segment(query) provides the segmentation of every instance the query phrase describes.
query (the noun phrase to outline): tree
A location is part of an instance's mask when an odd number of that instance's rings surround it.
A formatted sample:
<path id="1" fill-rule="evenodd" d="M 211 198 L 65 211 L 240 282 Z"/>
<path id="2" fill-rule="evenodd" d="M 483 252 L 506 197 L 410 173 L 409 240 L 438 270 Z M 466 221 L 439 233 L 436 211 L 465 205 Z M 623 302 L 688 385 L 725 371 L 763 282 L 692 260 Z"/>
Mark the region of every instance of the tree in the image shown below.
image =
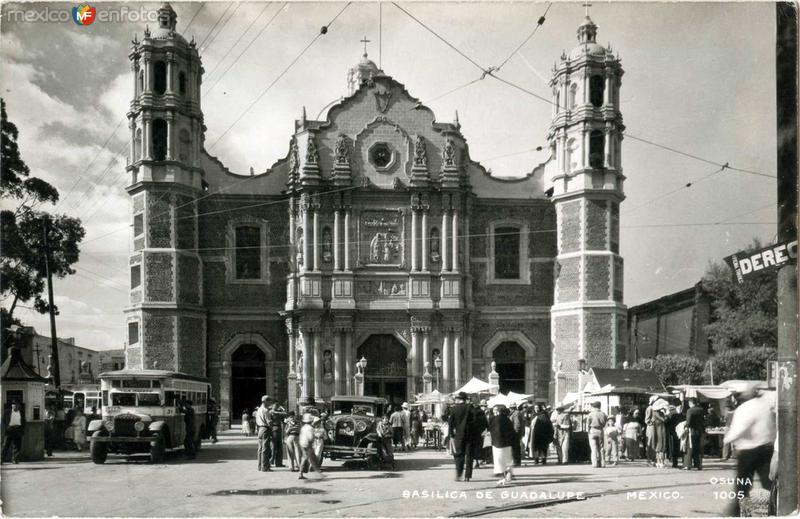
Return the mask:
<path id="1" fill-rule="evenodd" d="M 50 184 L 36 177 L 30 177 L 30 170 L 21 157 L 17 141 L 18 131 L 15 125 L 8 120 L 4 100 L 0 99 L 1 122 L 0 161 L 2 172 L 0 179 L 0 198 L 13 201 L 14 208 L 0 211 L 0 288 L 3 300 L 12 300 L 3 317 L 3 326 L 14 322 L 13 314 L 19 302 L 34 301 L 34 309 L 42 313 L 49 311 L 49 305 L 42 297 L 46 277 L 44 240 L 46 228 L 50 254 L 50 269 L 53 276 L 61 278 L 74 273 L 72 266 L 79 259 L 79 245 L 85 234 L 79 219 L 63 215 L 52 215 L 38 209 L 44 203 L 56 203 L 59 198 L 58 191 Z"/>
<path id="2" fill-rule="evenodd" d="M 664 386 L 687 384 L 699 384 L 703 383 L 703 373 L 704 365 L 702 361 L 691 355 L 673 354 L 663 354 L 651 359 L 644 359 L 634 364 L 632 368 L 654 371 Z"/>
<path id="3" fill-rule="evenodd" d="M 741 348 L 767 346 L 777 348 L 777 276 L 775 271 L 765 271 L 749 277 L 741 285 L 736 281 L 727 265 L 719 262 L 710 264 L 701 283 L 704 291 L 709 295 L 712 313 L 711 322 L 704 328 L 713 347 L 714 351 L 721 352 L 730 348 Z M 763 247 L 755 238 L 747 250 L 754 250 Z"/>
<path id="4" fill-rule="evenodd" d="M 703 373 L 703 377 L 707 383 L 711 383 L 713 369 L 713 382 L 718 384 L 727 380 L 766 380 L 767 374 L 767 363 L 777 358 L 777 350 L 771 346 L 764 346 L 755 348 L 731 349 L 719 353 L 707 361 Z"/>

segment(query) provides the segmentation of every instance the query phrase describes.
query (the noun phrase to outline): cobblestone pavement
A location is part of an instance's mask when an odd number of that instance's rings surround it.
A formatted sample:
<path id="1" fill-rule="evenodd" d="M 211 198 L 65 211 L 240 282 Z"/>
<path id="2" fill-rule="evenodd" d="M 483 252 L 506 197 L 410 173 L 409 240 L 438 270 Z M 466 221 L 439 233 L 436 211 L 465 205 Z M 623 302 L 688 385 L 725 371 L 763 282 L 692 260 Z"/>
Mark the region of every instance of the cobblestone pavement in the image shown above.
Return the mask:
<path id="1" fill-rule="evenodd" d="M 548 466 L 526 465 L 517 471 L 516 480 L 508 487 L 496 488 L 491 468 L 477 469 L 470 483 L 454 482 L 453 461 L 443 451 L 422 450 L 412 453 L 398 453 L 397 471 L 367 470 L 357 462 L 325 462 L 326 480 L 302 482 L 286 468 L 260 474 L 256 469 L 256 441 L 231 431 L 221 435 L 218 445 L 205 444 L 195 460 L 186 461 L 180 452 L 170 454 L 164 464 L 151 465 L 145 457 L 110 457 L 105 465 L 93 465 L 85 453 L 56 453 L 56 457 L 37 462 L 1 466 L 3 513 L 15 516 L 355 516 L 388 516 L 392 517 L 470 515 L 539 516 L 583 517 L 588 516 L 718 516 L 725 506 L 724 495 L 732 486 L 729 482 L 717 483 L 718 478 L 733 478 L 733 463 L 708 460 L 704 471 L 683 471 L 648 467 L 642 462 L 624 463 L 615 467 L 595 469 L 587 465 Z"/>

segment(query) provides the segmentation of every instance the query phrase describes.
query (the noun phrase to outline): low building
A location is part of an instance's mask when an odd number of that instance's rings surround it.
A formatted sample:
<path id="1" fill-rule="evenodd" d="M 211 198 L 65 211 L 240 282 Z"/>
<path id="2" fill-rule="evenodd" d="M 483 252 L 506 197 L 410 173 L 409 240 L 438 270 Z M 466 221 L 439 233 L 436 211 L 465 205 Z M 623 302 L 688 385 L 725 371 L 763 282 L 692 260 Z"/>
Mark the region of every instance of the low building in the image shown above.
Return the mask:
<path id="1" fill-rule="evenodd" d="M 633 307 L 628 308 L 628 327 L 629 347 L 627 358 L 629 362 L 636 362 L 643 359 L 665 354 L 684 354 L 693 355 L 703 360 L 707 359 L 713 352 L 711 344 L 705 331 L 705 326 L 709 323 L 711 315 L 710 299 L 699 281 L 695 286 Z"/>
<path id="2" fill-rule="evenodd" d="M 591 368 L 585 379 L 584 392 L 585 396 L 583 402 L 586 404 L 597 401 L 601 403 L 601 409 L 608 414 L 620 407 L 630 410 L 647 404 L 651 394 L 666 394 L 666 389 L 655 372 L 646 370 L 610 368 Z"/>
<path id="3" fill-rule="evenodd" d="M 116 371 L 124 369 L 125 365 L 125 351 L 124 347 L 119 349 L 107 350 L 99 352 L 100 356 L 100 369 L 99 373 L 110 371 Z"/>

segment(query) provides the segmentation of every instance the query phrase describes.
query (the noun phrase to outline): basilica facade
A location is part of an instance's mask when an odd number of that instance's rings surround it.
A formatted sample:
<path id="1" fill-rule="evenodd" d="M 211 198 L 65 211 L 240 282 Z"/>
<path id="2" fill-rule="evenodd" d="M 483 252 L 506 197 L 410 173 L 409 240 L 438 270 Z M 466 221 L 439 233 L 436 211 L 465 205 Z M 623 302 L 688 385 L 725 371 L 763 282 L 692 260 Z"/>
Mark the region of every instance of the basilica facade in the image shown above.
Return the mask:
<path id="1" fill-rule="evenodd" d="M 325 120 L 298 119 L 284 157 L 262 172 L 239 176 L 203 148 L 204 126 L 201 104 L 202 65 L 196 46 L 176 32 L 176 13 L 167 3 L 160 10 L 159 25 L 134 41 L 130 55 L 134 93 L 128 114 L 131 139 L 128 192 L 131 198 L 130 304 L 127 308 L 126 369 L 169 369 L 210 378 L 226 425 L 268 393 L 290 404 L 361 391 L 400 403 L 431 387 L 449 393 L 474 376 L 485 379 L 495 373 L 502 389 L 533 394 L 537 400 L 554 401 L 577 389 L 583 373 L 591 367 L 615 367 L 624 360 L 626 311 L 622 301 L 622 259 L 619 254 L 619 205 L 624 197 L 620 145 L 624 128 L 619 110 L 620 63 L 610 50 L 596 43 L 596 25 L 587 17 L 578 30 L 578 47 L 560 58 L 552 77 L 553 119 L 547 131 L 552 157 L 520 178 L 495 178 L 472 156 L 458 121 L 440 123 L 432 112 L 365 56 L 348 73 L 348 96 L 330 109 Z"/>

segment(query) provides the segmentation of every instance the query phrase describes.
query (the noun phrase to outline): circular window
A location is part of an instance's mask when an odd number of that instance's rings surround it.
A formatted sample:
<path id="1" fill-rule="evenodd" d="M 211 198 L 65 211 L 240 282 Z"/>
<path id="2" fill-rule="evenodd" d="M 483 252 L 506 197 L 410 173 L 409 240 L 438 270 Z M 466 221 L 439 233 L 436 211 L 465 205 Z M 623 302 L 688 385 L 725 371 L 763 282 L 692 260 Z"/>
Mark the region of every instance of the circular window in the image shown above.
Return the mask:
<path id="1" fill-rule="evenodd" d="M 385 168 L 392 162 L 392 151 L 388 145 L 384 143 L 377 143 L 370 150 L 370 162 L 375 166 L 379 168 Z"/>

